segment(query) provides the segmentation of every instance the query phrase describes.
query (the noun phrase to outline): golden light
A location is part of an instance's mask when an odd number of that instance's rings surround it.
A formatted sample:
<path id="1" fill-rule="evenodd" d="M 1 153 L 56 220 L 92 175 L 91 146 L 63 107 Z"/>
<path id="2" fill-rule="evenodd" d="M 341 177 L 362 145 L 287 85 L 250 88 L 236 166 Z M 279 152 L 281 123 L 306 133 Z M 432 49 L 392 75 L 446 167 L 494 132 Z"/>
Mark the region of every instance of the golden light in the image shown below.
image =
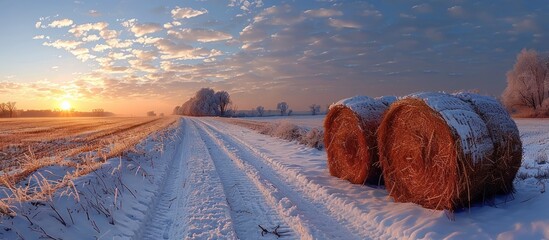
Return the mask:
<path id="1" fill-rule="evenodd" d="M 67 101 L 63 101 L 61 104 L 61 109 L 64 111 L 69 111 L 71 108 L 71 104 Z"/>

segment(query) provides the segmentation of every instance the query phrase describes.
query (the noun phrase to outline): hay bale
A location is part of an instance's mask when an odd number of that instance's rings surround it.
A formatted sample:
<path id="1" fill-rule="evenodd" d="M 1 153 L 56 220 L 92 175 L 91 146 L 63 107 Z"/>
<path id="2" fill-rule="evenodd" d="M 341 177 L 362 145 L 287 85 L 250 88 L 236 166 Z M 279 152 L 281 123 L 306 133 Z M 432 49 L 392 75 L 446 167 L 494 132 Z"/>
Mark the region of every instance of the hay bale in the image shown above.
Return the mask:
<path id="1" fill-rule="evenodd" d="M 369 183 L 376 184 L 381 182 L 381 170 L 378 163 L 378 155 L 376 147 L 376 131 L 380 123 L 383 113 L 388 107 L 380 101 L 364 96 L 358 96 L 344 99 L 331 106 L 324 122 L 324 142 L 328 158 L 328 167 L 331 175 L 350 181 L 351 183 L 360 184 Z"/>
<path id="2" fill-rule="evenodd" d="M 378 144 L 381 164 L 386 187 L 390 195 L 398 202 L 412 202 L 433 209 L 447 209 L 451 210 L 461 207 L 470 206 L 471 202 L 482 199 L 487 183 L 486 176 L 493 166 L 489 160 L 493 152 L 493 144 L 485 123 L 467 103 L 451 95 L 440 93 L 420 93 L 408 96 L 392 104 L 385 114 L 378 131 Z"/>
<path id="3" fill-rule="evenodd" d="M 489 189 L 498 193 L 510 193 L 514 190 L 513 185 L 513 181 L 521 165 L 522 155 L 522 144 L 517 126 L 508 113 L 496 99 L 486 96 L 470 93 L 459 93 L 455 96 L 468 103 L 483 120 L 486 124 L 492 140 L 494 144 L 494 153 L 491 158 L 495 165 L 494 170 L 490 172 Z"/>

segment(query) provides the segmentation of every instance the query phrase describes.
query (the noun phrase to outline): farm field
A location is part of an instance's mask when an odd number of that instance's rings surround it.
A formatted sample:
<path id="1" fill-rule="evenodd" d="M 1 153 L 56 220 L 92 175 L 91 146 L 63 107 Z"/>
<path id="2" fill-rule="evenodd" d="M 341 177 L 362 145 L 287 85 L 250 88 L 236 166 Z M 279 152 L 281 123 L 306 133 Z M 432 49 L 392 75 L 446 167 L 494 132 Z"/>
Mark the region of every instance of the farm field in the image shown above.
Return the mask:
<path id="1" fill-rule="evenodd" d="M 549 210 L 547 206 L 549 199 L 545 189 L 549 176 L 549 163 L 540 162 L 541 156 L 549 151 L 549 120 L 516 119 L 524 146 L 523 164 L 515 181 L 516 191 L 513 195 L 500 196 L 488 203 L 453 213 L 429 210 L 414 204 L 392 202 L 384 188 L 352 184 L 329 175 L 326 165 L 326 155 L 323 150 L 261 134 L 249 128 L 243 127 L 242 123 L 262 125 L 269 121 L 261 118 L 238 119 L 240 124 L 236 125 L 225 119 L 215 118 L 181 118 L 176 125 L 155 132 L 135 146 L 135 151 L 108 160 L 95 171 L 73 180 L 78 198 L 73 197 L 68 190 L 60 191 L 52 198 L 15 204 L 12 209 L 18 215 L 3 218 L 0 224 L 0 239 L 35 239 L 40 237 L 59 239 L 105 239 L 122 238 L 145 239 L 219 238 L 226 239 L 415 239 L 465 239 L 536 239 L 549 238 Z M 322 125 L 324 115 L 305 118 L 276 118 L 309 129 Z M 45 175 L 49 172 L 60 173 L 58 168 L 46 167 L 36 172 Z M 29 180 L 31 186 L 40 185 Z"/>
<path id="2" fill-rule="evenodd" d="M 130 148 L 146 136 L 165 127 L 174 122 L 175 118 L 153 118 L 139 117 L 135 118 L 125 117 L 109 117 L 107 118 L 34 118 L 0 119 L 0 170 L 5 180 L 6 176 L 15 182 L 25 177 L 37 169 L 47 165 L 73 165 L 82 161 L 86 153 L 95 157 L 108 158 L 119 155 Z"/>

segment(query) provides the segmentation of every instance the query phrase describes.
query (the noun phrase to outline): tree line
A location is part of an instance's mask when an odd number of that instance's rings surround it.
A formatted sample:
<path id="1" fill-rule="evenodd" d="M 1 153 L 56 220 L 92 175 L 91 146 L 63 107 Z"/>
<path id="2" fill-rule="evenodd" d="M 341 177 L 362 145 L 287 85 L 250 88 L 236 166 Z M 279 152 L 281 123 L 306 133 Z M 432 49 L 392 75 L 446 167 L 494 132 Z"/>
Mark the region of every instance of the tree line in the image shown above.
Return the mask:
<path id="1" fill-rule="evenodd" d="M 0 103 L 0 117 L 10 117 L 10 118 L 15 116 L 17 108 L 16 107 L 16 102 L 7 102 L 5 103 Z"/>

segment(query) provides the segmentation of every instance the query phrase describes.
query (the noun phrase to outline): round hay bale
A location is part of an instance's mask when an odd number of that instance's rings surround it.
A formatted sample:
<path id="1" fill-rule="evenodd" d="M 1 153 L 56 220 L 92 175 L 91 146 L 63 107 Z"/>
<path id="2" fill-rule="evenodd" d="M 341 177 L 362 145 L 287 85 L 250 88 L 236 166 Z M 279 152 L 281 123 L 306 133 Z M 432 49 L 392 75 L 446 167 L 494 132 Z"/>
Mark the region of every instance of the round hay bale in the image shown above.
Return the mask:
<path id="1" fill-rule="evenodd" d="M 520 137 L 519 131 L 516 124 L 508 113 L 496 99 L 486 96 L 470 93 L 459 93 L 455 95 L 469 104 L 484 121 L 486 124 L 492 140 L 494 144 L 494 153 L 491 159 L 494 164 L 494 171 L 491 172 L 489 181 L 490 189 L 494 192 L 507 194 L 513 192 L 513 181 L 521 165 L 522 157 L 522 143 Z"/>
<path id="2" fill-rule="evenodd" d="M 378 144 L 380 159 L 386 187 L 392 197 L 398 202 L 412 202 L 431 209 L 452 209 L 469 206 L 471 202 L 482 199 L 486 184 L 487 173 L 492 170 L 493 165 L 488 160 L 493 154 L 493 145 L 486 125 L 469 105 L 456 97 L 441 93 L 420 93 L 408 96 L 392 104 L 385 114 L 378 131 Z"/>
<path id="3" fill-rule="evenodd" d="M 379 168 L 376 137 L 376 132 L 384 112 L 388 107 L 380 101 L 364 96 L 357 96 L 348 99 L 344 99 L 331 106 L 324 122 L 324 142 L 328 158 L 328 167 L 331 175 L 344 179 L 356 184 L 362 184 L 366 183 L 377 184 L 381 183 L 381 169 Z"/>

